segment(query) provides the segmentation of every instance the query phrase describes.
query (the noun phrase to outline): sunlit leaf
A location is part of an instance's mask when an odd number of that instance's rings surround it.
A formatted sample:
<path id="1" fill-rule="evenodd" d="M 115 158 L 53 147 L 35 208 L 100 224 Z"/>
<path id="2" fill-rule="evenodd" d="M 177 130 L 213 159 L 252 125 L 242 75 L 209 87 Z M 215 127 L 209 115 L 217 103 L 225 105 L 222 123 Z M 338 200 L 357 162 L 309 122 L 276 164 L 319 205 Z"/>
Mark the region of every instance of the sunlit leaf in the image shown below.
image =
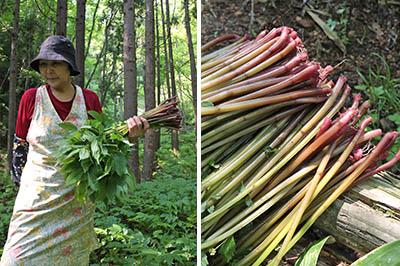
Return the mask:
<path id="1" fill-rule="evenodd" d="M 317 264 L 319 255 L 324 245 L 329 238 L 331 236 L 327 236 L 327 237 L 314 243 L 309 247 L 306 250 L 299 258 L 296 262 L 294 266 L 316 266 Z"/>
<path id="2" fill-rule="evenodd" d="M 396 266 L 400 266 L 400 240 L 397 240 L 390 243 L 388 243 L 372 251 L 356 261 L 350 265 L 352 266 L 389 266 L 387 265 Z"/>

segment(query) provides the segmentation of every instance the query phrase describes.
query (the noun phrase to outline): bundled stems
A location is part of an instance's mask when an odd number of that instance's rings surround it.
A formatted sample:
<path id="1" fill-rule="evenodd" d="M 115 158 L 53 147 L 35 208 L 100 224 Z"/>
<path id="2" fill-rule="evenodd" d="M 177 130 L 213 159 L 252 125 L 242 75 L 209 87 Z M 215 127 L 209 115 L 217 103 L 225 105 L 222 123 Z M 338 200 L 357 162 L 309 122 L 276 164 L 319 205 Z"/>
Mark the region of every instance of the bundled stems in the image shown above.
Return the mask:
<path id="1" fill-rule="evenodd" d="M 400 151 L 389 161 L 380 165 L 380 161 L 388 156 L 390 148 L 397 136 L 396 132 L 387 133 L 375 149 L 367 142 L 383 133 L 380 129 L 364 132 L 372 118 L 363 118 L 370 106 L 368 101 L 362 102 L 360 94 L 354 94 L 349 102 L 351 88 L 346 84 L 347 78 L 341 75 L 335 83 L 327 78 L 332 70 L 331 66 L 322 67 L 316 62 L 308 62 L 308 55 L 296 31 L 286 26 L 262 32 L 255 39 L 232 37 L 233 43 L 202 57 L 202 143 L 202 219 L 202 250 L 217 249 L 230 237 L 234 237 L 237 251 L 242 254 L 251 249 L 249 253 L 241 258 L 235 257 L 236 265 L 259 265 L 268 258 L 268 265 L 278 266 L 283 257 L 318 217 L 338 196 L 361 180 L 394 166 L 400 159 Z M 222 264 L 224 259 L 216 254 L 215 263 Z M 225 36 L 212 42 L 210 46 L 223 42 Z M 280 248 L 273 259 L 269 258 L 279 244 Z M 344 107 L 346 102 L 350 103 L 348 108 Z"/>

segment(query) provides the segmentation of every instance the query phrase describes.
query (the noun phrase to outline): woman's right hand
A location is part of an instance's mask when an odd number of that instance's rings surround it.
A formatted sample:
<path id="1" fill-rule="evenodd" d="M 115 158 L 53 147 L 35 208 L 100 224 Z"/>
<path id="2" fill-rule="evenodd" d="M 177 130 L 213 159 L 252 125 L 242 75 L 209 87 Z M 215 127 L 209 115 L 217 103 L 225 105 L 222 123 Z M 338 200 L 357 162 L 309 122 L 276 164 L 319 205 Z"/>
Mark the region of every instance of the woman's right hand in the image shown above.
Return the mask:
<path id="1" fill-rule="evenodd" d="M 127 123 L 129 132 L 128 137 L 131 139 L 133 139 L 144 135 L 145 131 L 150 127 L 148 122 L 145 118 L 137 116 L 133 116 L 127 120 Z"/>

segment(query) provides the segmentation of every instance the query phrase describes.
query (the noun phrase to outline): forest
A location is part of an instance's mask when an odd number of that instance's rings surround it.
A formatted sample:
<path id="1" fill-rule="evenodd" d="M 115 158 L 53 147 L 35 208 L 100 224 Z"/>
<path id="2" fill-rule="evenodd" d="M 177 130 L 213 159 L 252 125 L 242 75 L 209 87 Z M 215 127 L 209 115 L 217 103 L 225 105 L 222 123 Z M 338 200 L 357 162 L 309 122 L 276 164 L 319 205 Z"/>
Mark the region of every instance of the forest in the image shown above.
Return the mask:
<path id="1" fill-rule="evenodd" d="M 1 0 L 0 5 L 0 183 L 1 200 L 0 209 L 0 254 L 7 238 L 8 227 L 18 189 L 12 182 L 9 172 L 11 166 L 12 144 L 20 99 L 27 89 L 38 87 L 44 83 L 40 75 L 28 65 L 37 54 L 41 43 L 50 35 L 63 35 L 70 39 L 75 46 L 77 64 L 82 73 L 74 78 L 74 83 L 95 92 L 100 100 L 103 113 L 118 121 L 123 121 L 133 115 L 139 115 L 155 107 L 170 97 L 177 97 L 182 116 L 181 130 L 160 129 L 150 130 L 133 144 L 129 166 L 134 174 L 136 186 L 130 191 L 124 200 L 107 204 L 96 202 L 94 218 L 95 230 L 100 247 L 91 253 L 89 265 L 193 265 L 196 259 L 196 131 L 196 64 L 194 52 L 196 48 L 196 0 L 143 0 L 139 1 L 95 0 L 71 0 L 67 1 L 53 0 Z"/>

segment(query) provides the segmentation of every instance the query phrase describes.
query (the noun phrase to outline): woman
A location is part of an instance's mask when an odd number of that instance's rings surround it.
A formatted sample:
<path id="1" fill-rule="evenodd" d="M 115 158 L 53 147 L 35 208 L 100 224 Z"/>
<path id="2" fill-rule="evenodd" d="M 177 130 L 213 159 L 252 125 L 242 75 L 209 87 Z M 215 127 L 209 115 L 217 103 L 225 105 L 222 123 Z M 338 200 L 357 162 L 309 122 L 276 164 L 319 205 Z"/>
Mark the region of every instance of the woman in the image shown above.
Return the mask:
<path id="1" fill-rule="evenodd" d="M 7 241 L 5 245 L 0 265 L 4 266 L 13 265 L 33 265 L 37 266 L 54 265 L 89 265 L 89 253 L 98 246 L 93 227 L 93 217 L 94 207 L 92 203 L 82 204 L 75 200 L 73 188 L 66 186 L 63 177 L 53 165 L 47 162 L 49 157 L 57 148 L 58 143 L 64 136 L 63 129 L 57 125 L 61 122 L 66 121 L 74 123 L 78 127 L 82 126 L 88 117 L 87 111 L 92 110 L 100 112 L 101 108 L 97 95 L 93 92 L 73 84 L 70 77 L 80 74 L 75 61 L 75 51 L 70 40 L 62 36 L 51 36 L 42 43 L 39 54 L 30 64 L 33 69 L 39 72 L 46 82 L 42 87 L 27 90 L 22 97 L 19 108 L 17 121 L 12 174 L 14 183 L 20 184 L 9 228 Z M 142 135 L 149 126 L 145 119 L 134 116 L 127 120 L 130 139 Z"/>

